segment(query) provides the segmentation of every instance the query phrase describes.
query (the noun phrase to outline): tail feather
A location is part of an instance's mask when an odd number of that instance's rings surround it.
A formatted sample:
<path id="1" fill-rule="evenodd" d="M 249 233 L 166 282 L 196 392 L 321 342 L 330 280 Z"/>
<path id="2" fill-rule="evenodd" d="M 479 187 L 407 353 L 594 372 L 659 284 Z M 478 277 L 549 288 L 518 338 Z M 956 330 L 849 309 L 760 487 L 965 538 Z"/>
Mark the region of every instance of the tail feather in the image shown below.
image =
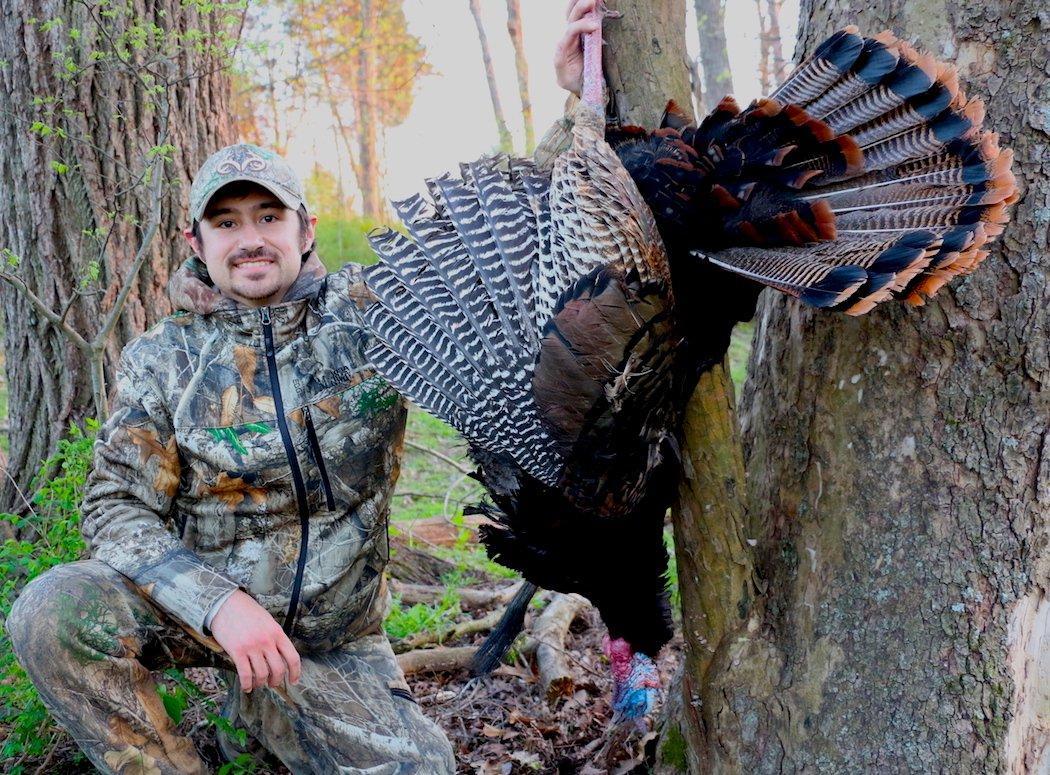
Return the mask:
<path id="1" fill-rule="evenodd" d="M 487 227 L 477 188 L 459 180 L 444 178 L 438 180 L 439 191 L 450 221 L 469 257 L 466 263 L 472 268 L 469 277 L 480 279 L 481 288 L 476 286 L 469 291 L 474 295 L 476 305 L 487 305 L 494 313 L 498 322 L 495 332 L 499 339 L 511 339 L 505 345 L 508 351 L 516 351 L 521 345 L 519 338 L 524 323 L 518 313 L 509 279 L 502 266 L 501 254 L 491 232 Z"/>
<path id="2" fill-rule="evenodd" d="M 376 339 L 369 352 L 375 365 L 404 395 L 461 430 L 477 447 L 494 451 L 507 450 L 522 468 L 547 485 L 555 482 L 564 463 L 540 416 L 531 393 L 532 362 L 540 335 L 531 310 L 535 296 L 532 261 L 540 234 L 537 223 L 544 218 L 542 207 L 533 206 L 543 197 L 543 180 L 526 164 L 513 165 L 504 178 L 505 159 L 494 159 L 467 166 L 465 179 L 445 176 L 428 181 L 430 200 L 418 196 L 394 203 L 409 235 L 386 230 L 371 235 L 371 244 L 382 262 L 365 270 L 377 301 L 364 313 Z"/>
<path id="3" fill-rule="evenodd" d="M 953 277 L 973 270 L 988 253 L 987 243 L 999 234 L 1009 219 L 1008 208 L 1019 196 L 1011 168 L 1012 152 L 999 150 L 997 135 L 981 129 L 986 114 L 983 102 L 963 94 L 956 70 L 887 33 L 863 39 L 850 27 L 830 37 L 773 95 L 776 100 L 796 103 L 779 111 L 797 124 L 824 125 L 827 135 L 818 130 L 819 144 L 782 152 L 780 130 L 772 126 L 750 131 L 754 141 L 747 151 L 772 161 L 773 171 L 756 185 L 739 172 L 735 181 L 718 181 L 726 193 L 724 223 L 742 224 L 729 232 L 754 245 L 785 245 L 762 251 L 736 245 L 707 254 L 712 262 L 820 306 L 832 306 L 858 315 L 889 299 L 902 299 L 917 305 Z M 824 233 L 779 227 L 775 219 L 754 216 L 763 201 L 779 201 L 778 210 L 804 214 L 800 201 L 829 213 Z M 751 115 L 777 115 L 777 108 L 761 100 L 728 124 Z M 777 183 L 800 190 L 795 196 L 775 187 Z M 853 276 L 837 271 L 851 267 L 862 273 Z M 741 132 L 733 126 L 724 135 Z"/>
<path id="4" fill-rule="evenodd" d="M 863 268 L 856 266 L 838 266 L 813 259 L 810 254 L 789 249 L 759 248 L 736 248 L 707 256 L 712 263 L 761 282 L 819 307 L 831 307 L 840 304 L 868 280 L 868 274 Z"/>
<path id="5" fill-rule="evenodd" d="M 538 590 L 537 586 L 525 580 L 508 605 L 499 621 L 478 649 L 471 662 L 471 675 L 476 676 L 486 676 L 498 667 L 523 628 L 528 605 Z"/>
<path id="6" fill-rule="evenodd" d="M 495 163 L 477 162 L 469 166 L 475 183 L 479 204 L 489 230 L 492 235 L 518 318 L 523 323 L 531 319 L 533 311 L 531 272 L 531 260 L 537 248 L 535 221 L 523 192 L 516 192 Z M 527 352 L 535 352 L 536 338 L 533 327 L 522 324 L 519 329 L 525 340 Z"/>
<path id="7" fill-rule="evenodd" d="M 833 35 L 818 46 L 810 60 L 795 70 L 771 96 L 782 102 L 802 104 L 818 97 L 839 80 L 854 64 L 862 52 L 864 40 L 858 33 L 860 29 L 851 25 Z"/>
<path id="8" fill-rule="evenodd" d="M 419 197 L 393 203 L 410 236 L 429 259 L 428 263 L 463 312 L 474 333 L 474 337 L 466 337 L 484 349 L 490 365 L 500 361 L 505 342 L 498 320 L 486 294 L 478 294 L 475 289 L 481 284 L 480 278 L 447 213 L 436 178 L 426 182 L 433 198 L 429 204 Z"/>

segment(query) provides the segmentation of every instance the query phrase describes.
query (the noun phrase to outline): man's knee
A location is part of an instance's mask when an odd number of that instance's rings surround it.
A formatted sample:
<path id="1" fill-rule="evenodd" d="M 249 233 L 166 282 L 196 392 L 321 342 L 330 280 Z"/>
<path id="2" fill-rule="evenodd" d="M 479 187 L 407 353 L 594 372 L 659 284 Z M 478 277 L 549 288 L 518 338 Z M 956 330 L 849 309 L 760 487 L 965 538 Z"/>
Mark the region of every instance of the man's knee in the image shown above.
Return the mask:
<path id="1" fill-rule="evenodd" d="M 120 605 L 125 596 L 133 594 L 115 571 L 96 561 L 85 561 L 58 566 L 30 582 L 18 597 L 6 622 L 6 628 L 16 655 L 31 677 L 42 672 L 52 673 L 76 670 L 77 666 L 119 655 L 125 650 L 119 639 L 128 629 L 127 605 Z"/>
<path id="2" fill-rule="evenodd" d="M 426 760 L 426 772 L 444 775 L 454 775 L 456 767 L 454 753 L 450 740 L 435 722 L 434 726 L 436 731 L 423 746 L 423 753 Z"/>

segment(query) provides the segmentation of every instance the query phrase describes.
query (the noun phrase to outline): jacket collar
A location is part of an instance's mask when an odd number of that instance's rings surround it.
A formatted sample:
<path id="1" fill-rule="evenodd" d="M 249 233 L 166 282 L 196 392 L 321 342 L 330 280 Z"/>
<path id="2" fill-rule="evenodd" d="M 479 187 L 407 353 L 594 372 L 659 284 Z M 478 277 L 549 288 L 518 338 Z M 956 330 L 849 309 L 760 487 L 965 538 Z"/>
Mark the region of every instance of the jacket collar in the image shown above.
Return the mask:
<path id="1" fill-rule="evenodd" d="M 221 294 L 212 282 L 202 261 L 195 256 L 185 262 L 183 269 L 189 277 L 188 282 L 201 284 L 185 295 L 191 300 L 179 306 L 186 311 L 209 316 L 232 333 L 252 338 L 261 335 L 261 315 L 259 307 L 249 307 Z M 269 305 L 271 322 L 274 338 L 278 342 L 294 337 L 300 328 L 311 302 L 316 300 L 326 282 L 326 272 L 319 262 L 307 261 L 301 270 L 299 275 L 281 302 Z"/>

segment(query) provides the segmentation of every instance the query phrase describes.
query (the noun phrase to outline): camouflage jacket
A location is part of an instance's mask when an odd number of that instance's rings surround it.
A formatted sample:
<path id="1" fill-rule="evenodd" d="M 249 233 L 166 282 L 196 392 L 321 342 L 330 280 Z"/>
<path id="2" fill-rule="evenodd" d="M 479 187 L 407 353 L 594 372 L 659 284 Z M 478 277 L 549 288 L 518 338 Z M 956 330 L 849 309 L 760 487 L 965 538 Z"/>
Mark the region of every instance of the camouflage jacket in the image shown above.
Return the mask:
<path id="1" fill-rule="evenodd" d="M 132 580 L 166 611 L 199 633 L 211 608 L 240 586 L 284 624 L 297 646 L 321 651 L 376 628 L 387 611 L 382 570 L 388 558 L 387 515 L 390 494 L 398 474 L 406 411 L 398 395 L 370 367 L 364 353 L 368 335 L 359 314 L 368 294 L 356 265 L 348 265 L 334 275 L 302 273 L 282 303 L 263 308 L 245 309 L 226 299 L 211 313 L 178 312 L 123 348 L 111 416 L 99 434 L 83 509 L 83 531 L 92 554 Z"/>

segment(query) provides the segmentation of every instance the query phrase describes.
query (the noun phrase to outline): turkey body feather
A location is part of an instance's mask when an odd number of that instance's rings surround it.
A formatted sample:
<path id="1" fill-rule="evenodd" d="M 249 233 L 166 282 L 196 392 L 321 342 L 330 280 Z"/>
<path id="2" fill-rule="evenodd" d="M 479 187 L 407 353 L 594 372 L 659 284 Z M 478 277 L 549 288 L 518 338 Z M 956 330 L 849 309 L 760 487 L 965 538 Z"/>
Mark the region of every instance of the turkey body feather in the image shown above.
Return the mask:
<path id="1" fill-rule="evenodd" d="M 427 181 L 429 195 L 394 203 L 408 234 L 386 231 L 371 237 L 381 263 L 365 271 L 377 301 L 365 314 L 376 336 L 370 355 L 377 370 L 416 404 L 447 421 L 464 435 L 491 501 L 477 508 L 493 521 L 481 530 L 490 555 L 540 586 L 585 595 L 597 606 L 612 636 L 651 656 L 671 637 L 662 528 L 680 474 L 679 441 L 682 413 L 700 373 L 724 359 L 733 325 L 752 316 L 760 288 L 770 286 L 810 305 L 859 315 L 892 298 L 919 305 L 953 276 L 973 271 L 1007 220 L 1007 208 L 1017 197 L 1009 151 L 1000 151 L 995 134 L 982 130 L 983 105 L 963 95 L 956 72 L 888 33 L 866 39 L 850 27 L 829 38 L 774 94 L 742 110 L 728 97 L 696 127 L 669 105 L 662 128 L 612 127 L 586 106 L 578 114 L 571 147 L 547 173 L 528 161 L 500 157 L 462 166 L 460 174 Z"/>

